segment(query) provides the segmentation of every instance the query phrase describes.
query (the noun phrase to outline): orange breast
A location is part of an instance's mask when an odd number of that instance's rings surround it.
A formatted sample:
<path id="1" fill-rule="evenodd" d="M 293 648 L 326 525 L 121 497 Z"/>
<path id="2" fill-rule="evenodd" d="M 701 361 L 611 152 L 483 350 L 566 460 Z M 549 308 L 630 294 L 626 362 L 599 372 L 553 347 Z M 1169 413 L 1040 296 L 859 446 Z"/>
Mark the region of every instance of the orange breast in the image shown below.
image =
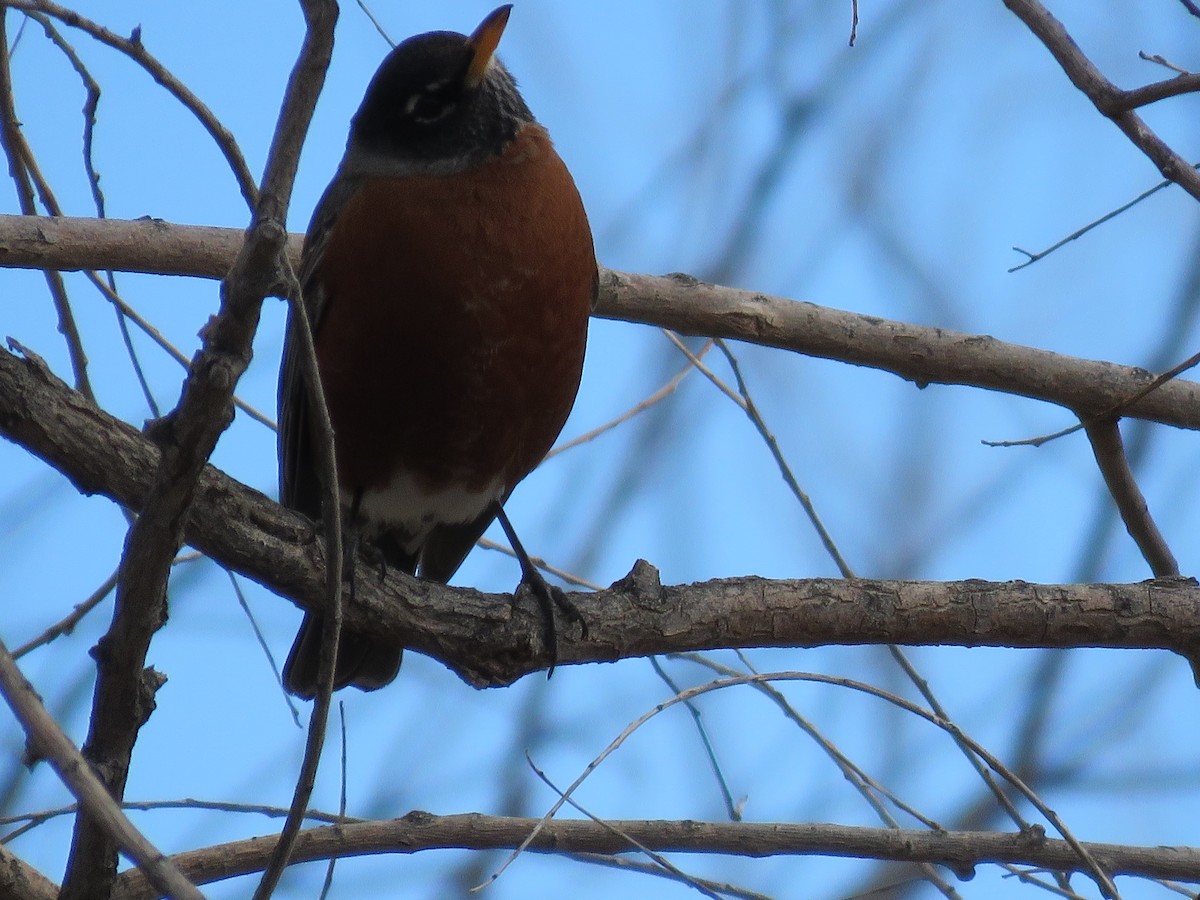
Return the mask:
<path id="1" fill-rule="evenodd" d="M 446 177 L 425 176 L 367 181 L 339 212 L 316 276 L 328 299 L 316 334 L 317 353 L 335 432 L 341 483 L 350 490 L 383 487 L 401 468 L 430 488 L 456 483 L 475 490 L 499 479 L 509 490 L 541 460 L 558 434 L 572 406 L 582 370 L 587 323 L 595 287 L 596 265 L 589 226 L 576 187 L 541 126 L 527 125 L 501 157 L 473 171 Z"/>

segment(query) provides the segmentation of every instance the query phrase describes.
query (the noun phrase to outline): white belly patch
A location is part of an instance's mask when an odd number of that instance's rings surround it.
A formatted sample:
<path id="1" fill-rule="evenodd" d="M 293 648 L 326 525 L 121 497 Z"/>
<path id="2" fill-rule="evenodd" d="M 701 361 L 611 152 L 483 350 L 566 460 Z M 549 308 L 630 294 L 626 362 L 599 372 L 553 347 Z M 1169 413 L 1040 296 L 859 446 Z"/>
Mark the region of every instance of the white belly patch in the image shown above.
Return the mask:
<path id="1" fill-rule="evenodd" d="M 460 487 L 430 489 L 422 485 L 407 472 L 399 472 L 385 488 L 363 492 L 359 508 L 359 517 L 367 523 L 365 531 L 369 534 L 377 530 L 397 531 L 405 536 L 403 550 L 407 553 L 416 553 L 436 526 L 444 524 L 464 524 L 477 518 L 494 502 L 503 496 L 504 486 L 498 482 L 490 484 L 480 491 L 472 493 Z M 348 492 L 342 491 L 343 502 L 348 508 L 354 499 Z"/>

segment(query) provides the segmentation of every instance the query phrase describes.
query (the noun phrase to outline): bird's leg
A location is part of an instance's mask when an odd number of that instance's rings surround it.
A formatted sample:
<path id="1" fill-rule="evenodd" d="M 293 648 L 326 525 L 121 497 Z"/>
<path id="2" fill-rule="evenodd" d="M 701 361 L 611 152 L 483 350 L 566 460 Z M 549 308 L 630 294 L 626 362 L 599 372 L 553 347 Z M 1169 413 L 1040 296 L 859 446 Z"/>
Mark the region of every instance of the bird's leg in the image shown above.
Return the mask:
<path id="1" fill-rule="evenodd" d="M 350 508 L 344 520 L 343 541 L 344 545 L 343 564 L 343 572 L 349 586 L 349 594 L 352 600 L 356 598 L 356 563 L 360 542 L 361 531 L 359 521 L 359 512 L 362 499 L 362 489 L 358 488 L 355 492 Z"/>
<path id="2" fill-rule="evenodd" d="M 355 598 L 356 579 L 355 575 L 357 558 L 360 552 L 372 562 L 378 564 L 380 584 L 386 579 L 387 563 L 385 554 L 373 543 L 363 538 L 364 522 L 360 516 L 360 508 L 364 491 L 360 488 L 355 491 L 354 498 L 344 520 L 344 548 L 343 567 L 344 577 L 349 586 L 350 598 Z"/>
<path id="3" fill-rule="evenodd" d="M 545 640 L 550 656 L 550 664 L 546 677 L 551 676 L 558 661 L 558 649 L 557 626 L 554 610 L 555 605 L 568 617 L 579 624 L 582 637 L 586 639 L 588 635 L 586 620 L 578 609 L 560 588 L 549 584 L 537 569 L 518 538 L 501 504 L 497 501 L 494 506 L 496 516 L 521 567 L 522 573 L 522 584 L 528 587 L 538 601 L 545 624 Z"/>

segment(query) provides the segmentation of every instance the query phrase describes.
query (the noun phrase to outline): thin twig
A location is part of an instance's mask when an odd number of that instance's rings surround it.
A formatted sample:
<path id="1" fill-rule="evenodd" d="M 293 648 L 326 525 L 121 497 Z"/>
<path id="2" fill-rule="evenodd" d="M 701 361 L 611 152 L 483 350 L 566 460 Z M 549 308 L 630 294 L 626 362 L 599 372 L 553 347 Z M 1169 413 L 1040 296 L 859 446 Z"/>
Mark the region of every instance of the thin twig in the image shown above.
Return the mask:
<path id="1" fill-rule="evenodd" d="M 373 12 L 363 0 L 357 0 L 357 4 L 362 11 L 368 18 L 377 31 L 389 46 L 393 48 L 397 45 L 387 32 Z"/>
<path id="2" fill-rule="evenodd" d="M 569 805 L 606 830 L 628 842 L 630 846 L 645 854 L 652 862 L 662 870 L 714 900 L 720 900 L 718 894 L 674 865 L 662 855 L 650 849 L 617 827 L 595 815 L 572 798 L 568 798 L 534 762 L 527 751 L 525 757 L 527 763 L 537 777 L 561 798 L 565 799 Z"/>
<path id="3" fill-rule="evenodd" d="M 32 215 L 36 212 L 33 185 L 37 185 L 41 199 L 51 215 L 60 215 L 61 211 L 39 170 L 32 150 L 25 138 L 16 112 L 14 90 L 10 66 L 4 7 L 0 6 L 0 143 L 7 158 L 10 174 L 13 179 L 22 213 Z M 87 359 L 62 276 L 57 272 L 46 270 L 44 276 L 58 316 L 60 332 L 66 343 L 77 389 L 91 400 L 95 399 L 87 372 Z"/>
<path id="4" fill-rule="evenodd" d="M 1028 257 L 1025 261 L 1008 269 L 1009 274 L 1030 266 L 1060 249 L 1067 244 L 1080 238 L 1099 226 L 1117 217 L 1173 183 L 1172 181 L 1164 180 L 1126 203 L 1087 224 L 1041 251 L 1033 253 L 1016 246 L 1011 249 Z M 1200 162 L 1192 167 L 1200 170 Z"/>
<path id="5" fill-rule="evenodd" d="M 154 325 L 144 318 L 134 309 L 107 283 L 94 270 L 86 270 L 84 274 L 101 294 L 111 303 L 123 322 L 127 320 L 131 321 L 169 356 L 186 370 L 190 367 L 191 359 L 164 336 Z M 235 406 L 244 412 L 251 418 L 273 431 L 278 430 L 274 420 L 240 398 L 235 394 L 233 401 Z"/>
<path id="6" fill-rule="evenodd" d="M 13 651 L 13 659 L 19 659 L 33 650 L 49 643 L 62 635 L 71 633 L 76 625 L 90 612 L 98 606 L 113 590 L 117 581 L 117 573 L 115 570 L 87 599 L 75 605 L 71 613 Z"/>
<path id="7" fill-rule="evenodd" d="M 693 688 L 660 703 L 631 723 L 598 755 L 588 764 L 580 775 L 563 793 L 563 798 L 551 806 L 528 835 L 486 882 L 473 889 L 477 891 L 490 884 L 526 849 L 576 790 L 607 758 L 648 721 L 672 706 L 711 691 L 752 684 L 758 681 L 795 681 L 840 686 L 878 698 L 925 720 L 962 741 L 995 772 L 1007 781 L 1050 822 L 1076 854 L 1105 897 L 1112 899 L 1118 896 L 1110 877 L 1098 863 L 1088 849 L 1077 840 L 1055 812 L 997 758 L 955 724 L 901 697 L 871 685 L 849 679 L 813 673 L 785 672 L 723 679 Z"/>
<path id="8" fill-rule="evenodd" d="M 340 786 L 339 813 L 341 817 L 345 817 L 347 802 L 348 768 L 347 760 L 348 748 L 345 709 L 344 701 L 339 701 L 338 707 L 339 711 L 340 741 L 341 752 L 340 757 Z M 326 900 L 332 887 L 335 868 L 338 857 L 332 854 L 328 861 L 322 889 L 319 896 L 319 900 Z"/>
<path id="9" fill-rule="evenodd" d="M 737 359 L 723 340 L 717 339 L 716 344 L 726 358 L 735 376 L 745 412 L 762 438 L 780 471 L 781 476 L 805 512 L 823 545 L 844 578 L 854 578 L 855 574 L 841 553 L 807 493 L 801 487 L 775 438 L 753 401 L 744 379 Z"/>
<path id="10" fill-rule="evenodd" d="M 724 773 L 716 756 L 716 752 L 699 708 L 695 703 L 689 701 L 686 705 L 702 744 L 711 770 L 716 780 L 726 807 L 727 815 L 731 821 L 742 821 L 742 801 L 735 801 Z M 662 666 L 657 656 L 651 656 L 649 660 L 654 671 L 674 694 L 680 694 L 682 689 L 666 671 Z"/>
<path id="11" fill-rule="evenodd" d="M 203 103 L 155 57 L 141 43 L 140 28 L 129 38 L 122 37 L 74 11 L 49 0 L 5 0 L 5 6 L 26 11 L 41 12 L 82 31 L 125 55 L 142 68 L 188 110 L 208 132 L 225 158 L 249 207 L 254 210 L 258 201 L 258 188 L 236 140 L 209 108 Z"/>
<path id="12" fill-rule="evenodd" d="M 650 876 L 672 880 L 678 880 L 671 873 L 652 863 L 618 856 L 592 853 L 566 853 L 570 858 L 586 864 L 605 867 L 624 872 Z M 692 876 L 688 877 L 718 894 L 742 900 L 776 900 L 776 897 L 733 885 L 727 882 L 719 882 Z"/>
<path id="13" fill-rule="evenodd" d="M 530 562 L 537 568 L 554 575 L 566 583 L 594 590 L 604 590 L 603 586 L 550 564 L 540 557 L 530 556 Z M 511 557 L 515 558 L 517 554 L 508 546 L 482 536 L 477 542 L 477 546 L 488 550 L 500 552 Z"/>
<path id="14" fill-rule="evenodd" d="M 1171 62 L 1159 54 L 1149 54 L 1144 51 L 1139 51 L 1138 55 L 1140 59 L 1158 64 L 1175 72 L 1180 75 L 1190 75 L 1194 73 Z"/>
<path id="15" fill-rule="evenodd" d="M 1137 402 L 1175 379 L 1184 372 L 1200 364 L 1200 353 L 1197 353 L 1159 375 L 1133 393 L 1130 397 L 1119 402 L 1106 411 L 1092 416 L 1082 415 L 1076 424 L 1053 433 L 1032 438 L 1012 441 L 996 441 L 982 440 L 981 443 L 988 447 L 1040 446 L 1044 444 L 1079 431 L 1086 427 L 1086 423 L 1091 421 L 1102 422 L 1106 420 L 1119 418 L 1127 409 Z"/>
<path id="16" fill-rule="evenodd" d="M 288 808 L 259 804 L 252 804 L 224 801 L 208 801 L 191 798 L 176 800 L 138 801 L 123 800 L 119 805 L 122 810 L 147 811 L 178 810 L 201 810 L 231 813 L 261 815 L 270 818 L 284 818 L 288 813 Z M 0 838 L 0 844 L 9 843 L 26 832 L 56 818 L 76 814 L 79 810 L 79 804 L 70 804 L 57 808 L 28 813 L 0 816 L 0 825 L 25 824 Z M 306 819 L 316 822 L 342 824 L 367 821 L 361 818 L 341 815 L 311 809 L 306 812 Z"/>
<path id="17" fill-rule="evenodd" d="M 634 406 L 615 418 L 552 449 L 544 458 L 547 460 L 577 446 L 587 443 L 626 422 L 665 399 L 673 394 L 688 374 L 697 369 L 693 364 L 683 368 L 664 385 Z M 694 356 L 701 360 L 712 347 L 712 341 L 708 341 Z"/>
<path id="18" fill-rule="evenodd" d="M 765 681 L 753 685 L 756 689 L 771 699 L 792 722 L 813 739 L 839 769 L 844 777 L 860 794 L 884 824 L 892 829 L 901 825 L 876 795 L 880 794 L 899 809 L 933 831 L 944 831 L 940 824 L 919 812 L 865 772 L 818 730 L 814 724 L 796 710 L 779 689 Z M 918 864 L 924 878 L 947 898 L 955 898 L 959 896 L 955 888 L 944 878 L 936 867 L 923 861 Z M 704 666 L 721 675 L 736 677 L 743 674 L 709 659 L 702 654 L 689 653 L 672 656 Z M 751 664 L 744 651 L 738 650 L 737 654 L 748 672 L 756 675 L 761 673 Z"/>
<path id="19" fill-rule="evenodd" d="M 284 689 L 281 673 L 274 656 L 259 625 L 257 620 L 250 608 L 248 601 L 234 572 L 226 569 L 226 573 L 239 604 L 251 627 L 259 646 L 268 662 L 277 683 L 280 687 L 283 698 L 290 714 L 297 727 L 302 727 L 297 706 Z"/>

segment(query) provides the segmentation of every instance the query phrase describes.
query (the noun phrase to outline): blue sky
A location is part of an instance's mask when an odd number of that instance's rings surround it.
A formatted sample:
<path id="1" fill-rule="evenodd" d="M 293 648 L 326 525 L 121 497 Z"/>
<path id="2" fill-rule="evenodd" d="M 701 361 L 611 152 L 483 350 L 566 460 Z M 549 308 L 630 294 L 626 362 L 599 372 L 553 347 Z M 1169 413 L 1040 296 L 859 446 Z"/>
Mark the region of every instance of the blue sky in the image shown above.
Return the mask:
<path id="1" fill-rule="evenodd" d="M 575 175 L 592 220 L 600 262 L 627 271 L 683 272 L 816 303 L 1149 368 L 1196 351 L 1195 302 L 1182 288 L 1197 255 L 1197 206 L 1179 190 L 1168 190 L 1019 274 L 1013 245 L 1039 250 L 1158 182 L 1159 174 L 1080 94 L 1002 3 L 864 3 L 857 46 L 848 48 L 849 5 L 811 2 L 523 2 L 517 4 L 499 50 Z M 1037 449 L 988 449 L 980 440 L 1033 437 L 1072 423 L 1064 409 L 967 388 L 916 387 L 886 373 L 738 346 L 753 396 L 843 552 L 861 576 L 1138 581 L 1150 573 L 1121 529 L 1081 434 Z M 540 468 L 514 495 L 509 511 L 531 551 L 601 584 L 620 578 L 639 556 L 656 563 L 670 583 L 751 573 L 783 578 L 836 573 L 744 415 L 695 374 L 657 410 Z M 1020 755 L 1017 725 L 1040 696 L 1050 709 L 1038 756 L 1047 774 L 1043 794 L 1083 839 L 1196 845 L 1195 689 L 1185 663 L 1166 654 L 1074 650 L 1050 682 L 1045 652 L 925 648 L 911 654 L 957 722 L 1006 760 Z M 567 669 L 502 690 L 474 692 L 437 664 L 410 653 L 397 683 L 375 695 L 347 694 L 352 813 L 392 817 L 411 810 L 539 813 L 554 800 L 519 760 L 525 748 L 558 784 L 567 784 L 625 725 L 668 694 L 645 660 Z M 137 746 L 130 799 L 194 797 L 285 805 L 303 742 L 223 573 L 202 561 L 180 568 L 171 586 L 171 619 L 152 647 L 151 662 L 171 678 Z M 103 86 L 96 155 L 110 215 L 242 227 L 248 212 L 208 136 L 140 69 L 79 33 L 66 32 Z M 121 34 L 141 25 L 143 42 L 223 119 L 259 174 L 302 23 L 291 2 L 191 4 L 92 2 L 82 11 Z M 65 480 L 12 445 L 0 444 L 0 635 L 18 645 L 87 596 L 118 563 L 125 522 L 107 500 L 80 498 Z M 878 824 L 830 763 L 768 704 L 741 690 L 706 699 L 703 710 L 730 785 L 751 819 Z M 789 686 L 788 696 L 850 755 L 928 813 L 949 822 L 978 795 L 977 782 L 943 734 L 831 687 Z M 680 711 L 655 721 L 594 775 L 578 799 L 600 816 L 721 818 L 723 807 L 690 719 Z M 18 112 L 45 172 L 71 215 L 93 214 L 79 155 L 81 89 L 66 63 L 31 24 L 13 56 Z M 1142 49 L 1196 70 L 1200 25 L 1175 3 L 1053 3 L 1052 7 L 1099 68 L 1127 88 L 1168 74 L 1136 56 Z M 347 123 L 387 45 L 354 3 L 343 7 L 332 68 L 303 157 L 288 225 L 301 231 L 343 148 Z M 642 400 L 684 364 L 656 329 L 594 321 L 581 397 L 563 438 L 583 433 Z M 1186 575 L 1196 572 L 1196 437 L 1155 425 L 1138 466 L 1141 486 Z M 839 897 L 863 885 L 870 869 L 860 862 L 675 858 L 687 870 L 783 897 Z M 24 670 L 78 741 L 84 737 L 92 674 L 87 652 L 111 616 L 111 600 L 67 637 L 23 660 Z M 73 274 L 68 277 L 101 404 L 134 424 L 149 416 L 107 306 Z M 688 890 L 555 859 L 523 859 L 483 896 L 684 896 Z M 465 855 L 444 852 L 343 862 L 333 896 L 449 897 Z M 215 282 L 119 275 L 121 293 L 189 355 L 217 301 Z M 70 373 L 40 275 L 0 270 L 0 328 Z M 837 673 L 910 694 L 881 648 L 751 652 L 757 667 Z M 155 811 L 136 820 L 168 852 L 269 831 L 263 818 Z M 274 435 L 242 415 L 220 442 L 213 462 L 249 485 L 275 491 Z M 374 5 L 394 38 L 440 27 L 469 32 L 492 4 L 465 2 Z M 283 304 L 268 299 L 241 397 L 273 416 Z M 1186 157 L 1198 158 L 1195 100 L 1182 98 L 1146 110 L 1147 122 Z M 281 659 L 300 616 L 290 604 L 242 581 L 272 650 Z M 70 830 L 65 818 L 19 840 L 13 849 L 58 878 Z M 519 575 L 507 557 L 476 550 L 455 581 L 508 591 Z M 52 807 L 67 798 L 44 765 L 10 789 L 9 811 Z M 183 370 L 139 338 L 137 346 L 159 404 L 174 406 Z M 285 880 L 283 896 L 315 897 L 324 867 L 307 866 Z M 339 774 L 331 748 L 313 805 L 336 809 Z M 963 896 L 1004 895 L 1007 884 L 984 869 Z M 212 897 L 246 896 L 246 882 L 213 887 Z M 704 671 L 674 662 L 681 683 L 704 681 Z M 14 756 L 21 736 L 7 720 L 0 733 Z"/>

